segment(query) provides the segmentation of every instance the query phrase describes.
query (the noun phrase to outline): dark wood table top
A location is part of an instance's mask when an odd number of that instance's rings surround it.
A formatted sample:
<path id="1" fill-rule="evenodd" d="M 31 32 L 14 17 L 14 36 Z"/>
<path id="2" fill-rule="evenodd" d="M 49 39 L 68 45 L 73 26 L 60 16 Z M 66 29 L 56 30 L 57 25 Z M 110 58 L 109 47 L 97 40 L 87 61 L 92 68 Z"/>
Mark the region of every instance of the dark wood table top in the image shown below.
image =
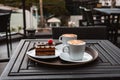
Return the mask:
<path id="1" fill-rule="evenodd" d="M 112 15 L 120 15 L 120 8 L 94 8 L 94 10 L 98 11 L 105 14 Z"/>
<path id="2" fill-rule="evenodd" d="M 37 80 L 48 80 L 52 79 L 57 80 L 57 79 L 62 80 L 67 79 L 67 80 L 71 79 L 76 80 L 74 79 L 85 80 L 91 80 L 89 79 L 96 80 L 108 80 L 106 79 L 113 80 L 119 80 L 120 78 L 120 49 L 107 40 L 84 40 L 87 42 L 87 46 L 88 46 L 98 51 L 99 55 L 97 59 L 93 62 L 80 66 L 75 67 L 71 67 L 70 69 L 69 65 L 67 69 L 67 67 L 61 67 L 57 66 L 57 67 L 52 66 L 48 66 L 41 64 L 39 64 L 35 62 L 29 60 L 27 55 L 26 52 L 35 45 L 35 42 L 43 41 L 47 41 L 48 40 L 40 39 L 24 39 L 26 40 L 21 40 L 16 50 L 11 58 L 11 59 L 3 72 L 1 76 L 1 79 L 4 80 L 32 80 L 30 79 Z"/>

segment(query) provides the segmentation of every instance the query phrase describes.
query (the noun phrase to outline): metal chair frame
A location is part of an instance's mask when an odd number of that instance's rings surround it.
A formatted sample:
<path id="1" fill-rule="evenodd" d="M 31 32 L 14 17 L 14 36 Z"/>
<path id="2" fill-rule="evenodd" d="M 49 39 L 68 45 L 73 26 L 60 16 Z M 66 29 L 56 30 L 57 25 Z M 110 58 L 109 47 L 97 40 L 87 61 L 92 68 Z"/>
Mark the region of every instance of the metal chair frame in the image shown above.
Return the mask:
<path id="1" fill-rule="evenodd" d="M 86 7 L 80 7 L 80 9 L 82 12 L 81 11 L 83 18 L 83 19 L 79 21 L 81 27 L 82 26 L 91 26 L 100 25 L 104 25 L 104 23 L 100 22 L 103 20 L 101 19 L 102 20 L 98 19 L 94 19 L 95 15 L 94 17 L 93 14 L 91 10 L 89 9 L 84 8 Z M 96 18 L 97 18 L 97 17 L 96 16 Z"/>
<path id="2" fill-rule="evenodd" d="M 1 20 L 0 25 L 0 32 L 5 32 L 6 36 L 5 34 L 5 39 L 7 40 L 5 40 L 7 44 L 7 57 L 9 58 L 5 59 L 0 59 L 0 62 L 4 62 L 9 61 L 10 57 L 10 53 L 12 50 L 12 42 L 11 37 L 10 24 L 10 19 L 12 10 L 1 10 L 0 8 L 0 22 Z"/>

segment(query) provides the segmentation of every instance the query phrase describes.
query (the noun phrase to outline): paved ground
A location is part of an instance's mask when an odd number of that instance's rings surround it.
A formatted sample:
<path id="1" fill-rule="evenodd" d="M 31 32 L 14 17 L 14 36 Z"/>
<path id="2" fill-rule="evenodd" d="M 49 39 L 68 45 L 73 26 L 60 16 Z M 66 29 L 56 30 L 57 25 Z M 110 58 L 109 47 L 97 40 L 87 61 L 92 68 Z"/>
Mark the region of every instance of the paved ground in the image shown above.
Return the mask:
<path id="1" fill-rule="evenodd" d="M 0 58 L 7 58 L 7 49 L 6 44 L 0 44 Z M 0 76 L 1 74 L 8 62 L 0 62 Z M 14 41 L 12 45 L 13 49 L 12 53 L 13 53 L 16 48 L 16 47 L 19 43 L 19 41 L 15 41 L 15 43 Z M 12 56 L 12 54 L 10 55 Z"/>

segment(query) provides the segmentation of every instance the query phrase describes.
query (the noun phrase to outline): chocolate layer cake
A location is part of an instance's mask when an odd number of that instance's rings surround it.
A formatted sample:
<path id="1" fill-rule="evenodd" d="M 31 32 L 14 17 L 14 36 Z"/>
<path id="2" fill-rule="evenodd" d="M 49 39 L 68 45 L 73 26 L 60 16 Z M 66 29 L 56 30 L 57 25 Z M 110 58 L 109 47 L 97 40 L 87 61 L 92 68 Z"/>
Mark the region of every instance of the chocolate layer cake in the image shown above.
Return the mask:
<path id="1" fill-rule="evenodd" d="M 35 47 L 35 51 L 37 56 L 44 56 L 55 55 L 55 43 L 49 44 L 46 42 L 40 42 L 36 43 Z"/>

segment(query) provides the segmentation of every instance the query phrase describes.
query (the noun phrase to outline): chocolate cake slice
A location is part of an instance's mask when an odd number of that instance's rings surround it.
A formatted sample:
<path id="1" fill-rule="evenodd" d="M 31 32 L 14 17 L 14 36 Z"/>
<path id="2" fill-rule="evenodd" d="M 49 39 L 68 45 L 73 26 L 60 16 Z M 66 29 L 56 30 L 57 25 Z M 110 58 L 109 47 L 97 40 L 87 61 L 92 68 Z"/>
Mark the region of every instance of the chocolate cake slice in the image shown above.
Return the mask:
<path id="1" fill-rule="evenodd" d="M 36 56 L 46 56 L 55 55 L 55 43 L 49 44 L 46 42 L 38 42 L 37 44 L 36 42 L 35 48 Z"/>

